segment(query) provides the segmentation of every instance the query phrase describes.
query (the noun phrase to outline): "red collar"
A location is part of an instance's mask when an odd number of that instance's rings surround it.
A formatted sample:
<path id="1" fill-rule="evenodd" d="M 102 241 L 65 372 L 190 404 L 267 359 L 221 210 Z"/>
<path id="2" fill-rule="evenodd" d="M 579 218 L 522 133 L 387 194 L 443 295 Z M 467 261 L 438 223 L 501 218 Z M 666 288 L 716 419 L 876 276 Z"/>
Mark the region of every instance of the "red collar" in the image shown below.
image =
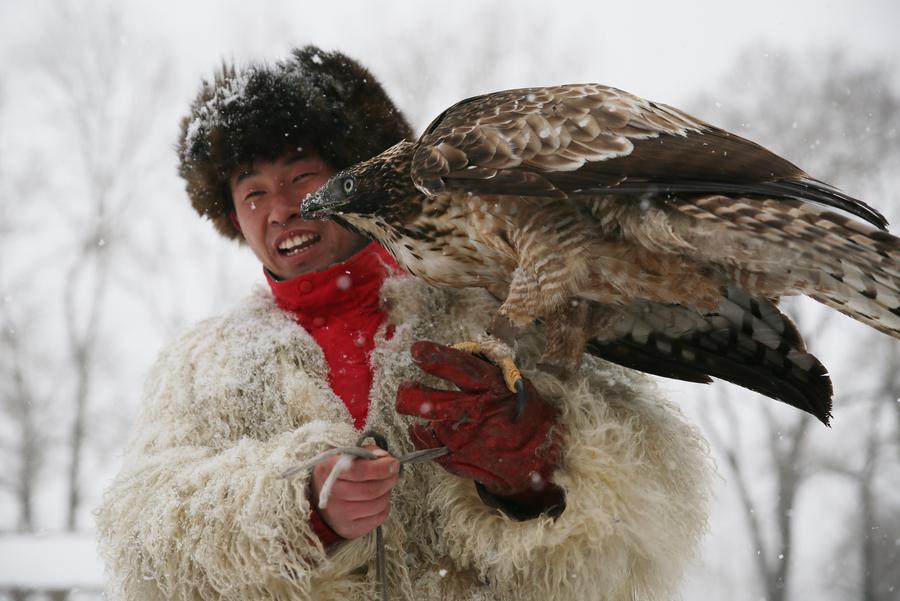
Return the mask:
<path id="1" fill-rule="evenodd" d="M 372 242 L 346 261 L 333 265 L 322 271 L 305 274 L 289 280 L 277 281 L 265 270 L 266 277 L 278 306 L 297 315 L 303 321 L 319 316 L 338 316 L 349 313 L 379 310 L 379 294 L 381 286 L 388 276 L 400 273 L 400 268 L 392 256 L 379 244 Z"/>

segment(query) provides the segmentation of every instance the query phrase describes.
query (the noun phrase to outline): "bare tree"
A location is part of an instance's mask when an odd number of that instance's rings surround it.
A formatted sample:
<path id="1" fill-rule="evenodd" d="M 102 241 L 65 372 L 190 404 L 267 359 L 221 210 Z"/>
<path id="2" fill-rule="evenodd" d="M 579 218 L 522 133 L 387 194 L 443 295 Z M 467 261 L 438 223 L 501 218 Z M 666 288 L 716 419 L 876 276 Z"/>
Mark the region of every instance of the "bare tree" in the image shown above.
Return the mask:
<path id="1" fill-rule="evenodd" d="M 718 401 L 704 421 L 711 440 L 725 459 L 747 519 L 747 532 L 757 551 L 755 578 L 769 601 L 780 601 L 788 595 L 795 545 L 792 519 L 796 517 L 798 494 L 813 474 L 840 473 L 853 483 L 858 500 L 856 534 L 850 537 L 858 548 L 860 569 L 856 577 L 859 599 L 880 601 L 888 577 L 881 567 L 885 539 L 874 536 L 884 523 L 900 522 L 895 510 L 875 493 L 884 474 L 896 472 L 897 456 L 892 453 L 893 469 L 886 469 L 885 441 L 900 439 L 900 420 L 898 375 L 900 365 L 895 361 L 871 376 L 874 383 L 848 394 L 839 389 L 835 402 L 840 419 L 856 421 L 855 436 L 831 439 L 832 452 L 810 449 L 812 421 L 808 417 L 772 411 L 771 404 L 759 406 L 764 442 L 750 452 L 740 444 L 741 417 L 733 406 Z M 692 112 L 774 149 L 818 177 L 841 186 L 856 195 L 890 189 L 881 184 L 900 162 L 900 98 L 891 86 L 890 69 L 879 65 L 856 65 L 842 53 L 830 50 L 802 58 L 765 49 L 746 52 L 718 93 L 696 101 Z M 775 477 L 768 502 L 761 502 L 750 481 L 750 474 L 762 456 Z M 801 320 L 799 325 L 814 352 L 816 339 L 841 331 L 836 319 L 810 327 Z M 874 342 L 865 334 L 869 355 L 873 346 L 890 357 L 897 357 L 897 341 L 882 339 Z M 881 426 L 886 411 L 896 411 L 895 433 L 885 435 Z M 885 198 L 876 199 L 875 206 L 889 206 Z M 846 458 L 860 455 L 864 458 L 854 464 Z"/>
<path id="2" fill-rule="evenodd" d="M 895 345 L 882 345 L 887 347 L 883 355 L 886 367 L 883 372 L 883 395 L 886 403 L 893 408 L 893 412 L 895 425 L 894 432 L 894 440 L 898 463 L 900 463 L 900 349 Z"/>
<path id="3" fill-rule="evenodd" d="M 44 463 L 46 438 L 40 423 L 44 401 L 38 397 L 32 386 L 26 370 L 26 351 L 23 347 L 19 329 L 6 309 L 0 316 L 0 354 L 3 358 L 2 380 L 4 385 L 0 393 L 0 411 L 12 427 L 8 437 L 4 437 L 0 450 L 9 457 L 3 462 L 11 468 L 0 476 L 0 484 L 12 492 L 18 510 L 17 531 L 28 532 L 35 529 L 35 500 L 38 479 Z"/>
<path id="4" fill-rule="evenodd" d="M 860 457 L 849 456 L 845 453 L 823 456 L 820 462 L 822 468 L 845 478 L 855 489 L 858 511 L 841 554 L 858 556 L 859 577 L 850 582 L 838 580 L 835 584 L 863 601 L 892 601 L 900 590 L 900 574 L 896 569 L 900 554 L 900 499 L 883 497 L 879 490 L 885 488 L 894 489 L 900 482 L 900 462 L 897 458 L 899 433 L 895 423 L 885 419 L 895 408 L 900 392 L 897 374 L 900 370 L 900 353 L 890 347 L 877 366 L 877 373 L 872 386 L 854 399 L 864 413 L 863 434 Z M 893 444 L 895 453 L 888 452 Z"/>
<path id="5" fill-rule="evenodd" d="M 886 170 L 900 159 L 900 98 L 892 85 L 896 64 L 857 64 L 843 51 L 835 49 L 799 56 L 769 48 L 754 48 L 743 53 L 718 88 L 719 92 L 700 96 L 690 105 L 694 114 L 761 143 L 797 164 L 815 176 L 842 187 L 852 194 L 861 194 L 870 182 L 886 176 Z M 884 211 L 892 205 L 886 197 L 869 201 Z"/>
<path id="6" fill-rule="evenodd" d="M 596 70 L 598 60 L 585 48 L 585 39 L 553 31 L 560 23 L 547 21 L 528 11 L 511 11 L 508 6 L 496 3 L 484 3 L 474 12 L 467 12 L 459 28 L 429 28 L 427 23 L 417 23 L 407 31 L 392 31 L 385 62 L 376 69 L 407 114 L 415 128 L 422 128 L 452 103 L 473 95 L 494 91 L 507 87 L 522 87 L 555 84 L 570 78 L 574 81 L 589 64 Z M 430 39 L 423 44 L 421 32 L 428 28 Z M 549 39 L 558 40 L 553 44 L 542 44 L 535 41 Z M 384 7 L 373 5 L 372 11 L 381 11 Z"/>
<path id="7" fill-rule="evenodd" d="M 38 402 L 26 370 L 26 351 L 23 347 L 17 316 L 12 315 L 12 297 L 1 287 L 4 294 L 0 306 L 0 411 L 9 432 L 1 438 L 0 447 L 4 468 L 0 475 L 0 487 L 8 491 L 14 498 L 18 513 L 16 529 L 25 532 L 33 530 L 35 523 L 34 504 L 37 480 L 44 460 L 42 435 L 38 421 Z M 2 265 L 0 265 L 0 280 L 2 280 Z"/>
<path id="8" fill-rule="evenodd" d="M 52 5 L 52 10 L 46 17 L 45 35 L 37 62 L 44 76 L 43 85 L 48 97 L 56 103 L 58 130 L 68 137 L 79 175 L 69 185 L 76 202 L 57 203 L 54 207 L 66 213 L 70 245 L 61 298 L 68 355 L 74 378 L 71 406 L 72 414 L 68 440 L 66 527 L 75 530 L 82 499 L 80 480 L 88 427 L 88 405 L 95 391 L 98 354 L 109 342 L 103 333 L 106 304 L 114 275 L 114 257 L 110 251 L 129 238 L 136 221 L 131 214 L 148 170 L 145 153 L 155 114 L 152 103 L 158 99 L 161 65 L 140 63 L 128 46 L 128 33 L 114 4 L 110 3 L 89 14 L 75 3 L 60 1 Z"/>
<path id="9" fill-rule="evenodd" d="M 8 173 L 4 152 L 0 148 L 0 416 L 4 417 L 3 423 L 9 430 L 0 440 L 0 455 L 4 467 L 0 472 L 0 488 L 5 489 L 14 499 L 17 508 L 16 529 L 23 532 L 32 531 L 36 525 L 35 502 L 39 477 L 45 462 L 45 450 L 48 439 L 43 413 L 47 403 L 35 389 L 29 368 L 33 352 L 21 335 L 33 315 L 29 307 L 16 303 L 17 292 L 26 290 L 26 280 L 9 269 L 10 257 L 16 256 L 16 245 L 21 242 L 19 234 L 27 225 L 15 209 L 22 201 L 21 195 L 13 191 L 28 190 L 31 197 L 40 190 L 40 186 L 23 186 L 13 174 Z M 0 114 L 5 105 L 0 93 Z"/>
<path id="10" fill-rule="evenodd" d="M 739 500 L 749 536 L 755 551 L 755 577 L 768 601 L 782 601 L 787 598 L 790 568 L 792 564 L 794 541 L 791 521 L 799 490 L 810 473 L 805 464 L 805 444 L 810 426 L 814 421 L 807 415 L 796 415 L 790 418 L 779 418 L 769 404 L 760 405 L 764 431 L 757 448 L 766 455 L 768 466 L 775 474 L 772 513 L 774 524 L 771 528 L 764 520 L 763 505 L 754 499 L 752 474 L 754 467 L 748 459 L 742 435 L 743 423 L 728 390 L 718 390 L 714 402 L 703 402 L 707 409 L 700 413 L 704 430 L 717 450 L 724 458 Z M 710 414 L 718 414 L 719 420 L 710 419 Z"/>

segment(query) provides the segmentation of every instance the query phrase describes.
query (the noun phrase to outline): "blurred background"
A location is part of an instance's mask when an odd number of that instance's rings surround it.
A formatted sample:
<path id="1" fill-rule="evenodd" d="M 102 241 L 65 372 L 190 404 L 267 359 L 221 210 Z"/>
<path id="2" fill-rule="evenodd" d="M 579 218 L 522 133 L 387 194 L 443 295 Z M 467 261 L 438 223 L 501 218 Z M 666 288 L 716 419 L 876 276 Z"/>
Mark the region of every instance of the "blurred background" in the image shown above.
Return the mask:
<path id="1" fill-rule="evenodd" d="M 248 250 L 219 238 L 191 210 L 174 165 L 178 125 L 199 85 L 223 61 L 278 60 L 296 45 L 313 43 L 358 57 L 375 73 L 418 129 L 456 99 L 503 88 L 585 81 L 603 82 L 675 106 L 761 143 L 896 220 L 900 218 L 900 7 L 896 0 L 816 1 L 810 0 L 589 2 L 467 1 L 449 3 L 348 1 L 69 1 L 0 0 L 0 599 L 93 599 L 102 596 L 103 574 L 94 549 L 92 511 L 115 470 L 140 400 L 143 375 L 163 343 L 198 319 L 223 311 L 265 280 Z M 706 433 L 719 470 L 708 535 L 682 589 L 683 600 L 900 600 L 900 344 L 810 303 L 788 303 L 812 349 L 830 369 L 836 389 L 833 428 L 732 385 L 682 385 L 658 381 Z"/>

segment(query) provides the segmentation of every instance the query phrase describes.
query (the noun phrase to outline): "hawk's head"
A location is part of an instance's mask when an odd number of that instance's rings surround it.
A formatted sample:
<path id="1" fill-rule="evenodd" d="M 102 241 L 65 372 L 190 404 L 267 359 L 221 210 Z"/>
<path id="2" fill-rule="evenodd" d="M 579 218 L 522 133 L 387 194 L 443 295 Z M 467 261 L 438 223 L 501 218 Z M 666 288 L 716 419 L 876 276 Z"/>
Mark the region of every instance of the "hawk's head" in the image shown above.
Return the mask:
<path id="1" fill-rule="evenodd" d="M 422 203 L 418 199 L 421 194 L 414 186 L 409 174 L 409 166 L 413 143 L 401 142 L 379 155 L 338 172 L 322 187 L 302 200 L 300 209 L 302 219 L 330 219 L 349 225 L 371 235 L 376 224 L 402 225 L 406 220 L 419 212 Z"/>

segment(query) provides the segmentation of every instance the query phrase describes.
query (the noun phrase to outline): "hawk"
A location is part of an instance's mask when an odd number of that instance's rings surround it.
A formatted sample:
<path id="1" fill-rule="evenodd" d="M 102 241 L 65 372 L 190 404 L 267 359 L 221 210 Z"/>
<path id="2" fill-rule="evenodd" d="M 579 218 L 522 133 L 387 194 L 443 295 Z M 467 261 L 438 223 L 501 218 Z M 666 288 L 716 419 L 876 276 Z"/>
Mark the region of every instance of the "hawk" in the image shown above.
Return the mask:
<path id="1" fill-rule="evenodd" d="M 463 100 L 441 113 L 416 141 L 404 140 L 373 158 L 343 170 L 300 204 L 303 218 L 332 218 L 381 242 L 408 271 L 437 287 L 483 287 L 503 302 L 483 346 L 496 361 L 498 339 L 510 344 L 521 330 L 542 321 L 547 342 L 542 361 L 564 375 L 577 367 L 585 351 L 628 367 L 663 376 L 698 382 L 721 378 L 793 405 L 829 423 L 832 387 L 825 368 L 806 348 L 797 328 L 776 306 L 780 296 L 804 294 L 895 338 L 900 337 L 900 247 L 881 214 L 758 145 L 669 106 L 595 83 L 500 91 Z M 510 367 L 510 381 L 519 377 Z"/>

